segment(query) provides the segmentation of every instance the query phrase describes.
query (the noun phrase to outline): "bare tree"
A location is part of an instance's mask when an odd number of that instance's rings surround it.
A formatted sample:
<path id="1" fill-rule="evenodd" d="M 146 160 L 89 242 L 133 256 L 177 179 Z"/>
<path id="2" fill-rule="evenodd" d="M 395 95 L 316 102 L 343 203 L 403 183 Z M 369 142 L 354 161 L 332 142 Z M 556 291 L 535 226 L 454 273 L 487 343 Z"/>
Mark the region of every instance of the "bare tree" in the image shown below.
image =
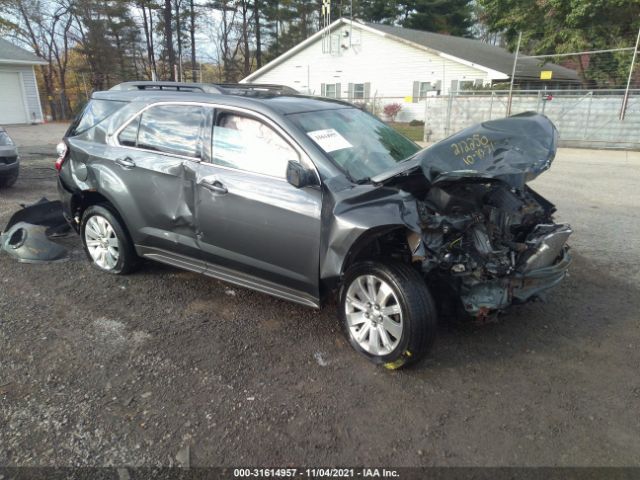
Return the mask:
<path id="1" fill-rule="evenodd" d="M 260 0 L 254 0 L 254 17 L 255 31 L 256 51 L 255 55 L 256 61 L 256 66 L 258 69 L 262 67 L 262 53 L 261 34 L 260 11 L 261 5 Z"/>
<path id="2" fill-rule="evenodd" d="M 13 18 L 14 22 L 10 23 L 12 36 L 20 43 L 25 43 L 31 47 L 35 54 L 47 62 L 42 71 L 42 76 L 44 91 L 47 98 L 49 110 L 54 119 L 66 117 L 70 112 L 68 99 L 66 95 L 67 71 L 70 47 L 68 34 L 73 18 L 71 12 L 73 5 L 70 0 L 54 0 L 44 8 L 41 3 L 33 0 L 9 0 L 2 3 L 8 18 Z"/>
<path id="3" fill-rule="evenodd" d="M 157 77 L 157 68 L 154 49 L 154 40 L 153 35 L 154 35 L 153 12 L 150 0 L 138 0 L 137 6 L 141 9 L 142 15 L 142 20 L 148 63 L 149 61 L 149 67 L 152 79 Z"/>
<path id="4" fill-rule="evenodd" d="M 170 80 L 176 80 L 174 72 L 175 58 L 175 54 L 173 42 L 172 27 L 172 4 L 171 0 L 165 0 L 163 12 L 164 18 L 164 24 L 165 46 L 168 62 L 168 69 L 169 73 L 168 76 Z"/>
<path id="5" fill-rule="evenodd" d="M 190 17 L 190 23 L 189 27 L 191 46 L 191 59 L 192 79 L 195 83 L 197 81 L 196 70 L 196 54 L 195 31 L 196 27 L 195 18 L 195 7 L 194 0 L 190 0 L 189 8 L 190 7 L 189 13 Z"/>

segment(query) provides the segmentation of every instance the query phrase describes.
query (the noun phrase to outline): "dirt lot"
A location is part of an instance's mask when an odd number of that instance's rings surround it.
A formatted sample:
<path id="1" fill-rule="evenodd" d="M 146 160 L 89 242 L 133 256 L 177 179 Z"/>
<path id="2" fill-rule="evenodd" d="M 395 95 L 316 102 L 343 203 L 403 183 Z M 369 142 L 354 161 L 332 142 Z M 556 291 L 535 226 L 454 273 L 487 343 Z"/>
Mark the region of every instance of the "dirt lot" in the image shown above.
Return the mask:
<path id="1" fill-rule="evenodd" d="M 151 262 L 133 276 L 115 278 L 91 270 L 74 235 L 63 242 L 73 250 L 70 262 L 36 266 L 17 263 L 0 254 L 0 465 L 170 465 L 190 458 L 191 465 L 365 465 L 388 466 L 441 465 L 640 465 L 640 153 L 562 150 L 553 167 L 532 185 L 558 205 L 560 220 L 571 222 L 576 232 L 572 239 L 574 262 L 570 277 L 547 301 L 515 308 L 497 323 L 482 327 L 442 325 L 438 344 L 428 359 L 410 370 L 387 373 L 357 356 L 341 336 L 332 305 L 320 312 Z M 23 146 L 23 175 L 14 188 L 0 192 L 0 226 L 20 204 L 56 195 L 51 151 L 63 128 L 55 126 L 8 128 Z"/>

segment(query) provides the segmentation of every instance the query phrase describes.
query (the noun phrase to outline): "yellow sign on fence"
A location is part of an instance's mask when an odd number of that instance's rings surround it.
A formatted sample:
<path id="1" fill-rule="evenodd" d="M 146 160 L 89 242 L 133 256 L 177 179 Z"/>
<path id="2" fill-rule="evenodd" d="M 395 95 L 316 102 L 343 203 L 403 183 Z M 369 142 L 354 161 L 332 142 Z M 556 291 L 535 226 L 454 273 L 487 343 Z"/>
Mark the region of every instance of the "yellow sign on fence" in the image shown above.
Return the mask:
<path id="1" fill-rule="evenodd" d="M 552 78 L 553 72 L 551 71 L 541 71 L 540 74 L 540 79 L 543 80 L 551 80 Z"/>

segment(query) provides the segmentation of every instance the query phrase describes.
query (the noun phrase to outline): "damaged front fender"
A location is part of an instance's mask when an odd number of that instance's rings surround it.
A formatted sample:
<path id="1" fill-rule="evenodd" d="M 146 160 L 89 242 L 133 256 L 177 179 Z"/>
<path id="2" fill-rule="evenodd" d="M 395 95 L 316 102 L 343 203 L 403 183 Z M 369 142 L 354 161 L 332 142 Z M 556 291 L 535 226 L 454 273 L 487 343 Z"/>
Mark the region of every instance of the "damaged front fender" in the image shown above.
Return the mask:
<path id="1" fill-rule="evenodd" d="M 323 200 L 322 223 L 322 251 L 325 255 L 321 258 L 320 271 L 322 280 L 340 277 L 345 267 L 365 244 L 371 239 L 397 229 L 407 230 L 419 235 L 421 231 L 417 202 L 414 196 L 407 192 L 395 188 L 377 187 L 368 184 L 355 186 L 342 177 L 337 177 L 326 182 L 326 190 Z"/>

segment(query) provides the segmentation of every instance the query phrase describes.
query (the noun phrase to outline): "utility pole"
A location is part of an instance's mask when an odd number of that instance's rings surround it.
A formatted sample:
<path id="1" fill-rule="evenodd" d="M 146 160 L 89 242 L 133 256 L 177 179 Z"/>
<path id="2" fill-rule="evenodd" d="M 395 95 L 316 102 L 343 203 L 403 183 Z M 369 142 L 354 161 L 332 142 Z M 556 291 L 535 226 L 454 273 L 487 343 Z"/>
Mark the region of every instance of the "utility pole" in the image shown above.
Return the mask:
<path id="1" fill-rule="evenodd" d="M 509 92 L 507 108 L 507 116 L 511 116 L 512 100 L 512 96 L 517 64 L 522 36 L 521 30 L 519 33 L 517 46 L 515 54 L 514 60 L 511 77 Z"/>
<path id="2" fill-rule="evenodd" d="M 630 68 L 627 84 L 624 96 L 620 114 L 619 119 L 624 120 L 628 103 L 629 93 L 631 83 L 634 69 L 638 51 L 640 44 L 640 29 L 639 29 L 634 51 Z"/>

